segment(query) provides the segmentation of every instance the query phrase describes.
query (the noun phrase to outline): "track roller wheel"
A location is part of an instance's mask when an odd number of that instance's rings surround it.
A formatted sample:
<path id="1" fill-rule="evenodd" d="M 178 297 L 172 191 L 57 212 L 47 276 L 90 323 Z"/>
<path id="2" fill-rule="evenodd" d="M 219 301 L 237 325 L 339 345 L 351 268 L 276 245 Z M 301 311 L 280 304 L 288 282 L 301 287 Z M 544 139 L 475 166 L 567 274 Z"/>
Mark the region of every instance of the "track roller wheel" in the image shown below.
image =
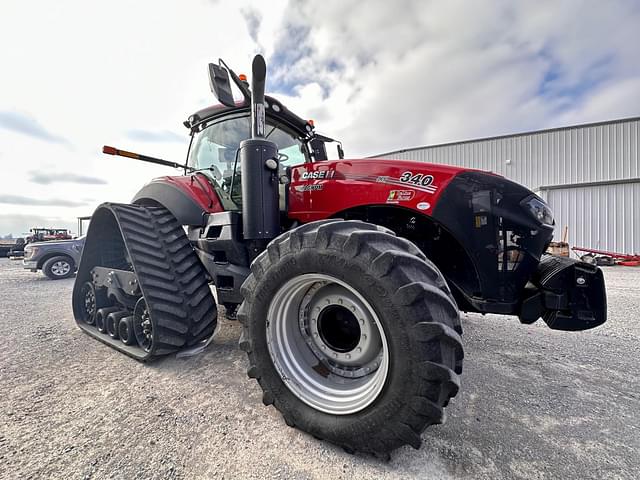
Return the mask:
<path id="1" fill-rule="evenodd" d="M 107 329 L 108 320 L 108 316 L 114 312 L 120 311 L 119 307 L 111 306 L 113 307 L 98 308 L 95 318 L 95 324 L 98 331 L 102 333 L 108 333 L 108 327 Z"/>
<path id="2" fill-rule="evenodd" d="M 459 312 L 447 284 L 437 268 L 414 244 L 381 227 L 358 221 L 344 221 L 336 219 L 310 223 L 294 229 L 273 240 L 251 265 L 251 274 L 242 286 L 244 301 L 238 312 L 238 319 L 244 325 L 240 347 L 248 353 L 250 365 L 247 374 L 258 381 L 263 391 L 263 402 L 278 409 L 287 424 L 338 445 L 348 451 L 369 453 L 387 459 L 390 451 L 406 444 L 419 449 L 423 430 L 428 426 L 445 422 L 444 408 L 459 390 L 459 378 L 456 369 L 461 369 L 463 355 Z"/>
<path id="3" fill-rule="evenodd" d="M 119 324 L 122 318 L 130 315 L 131 312 L 121 311 L 118 307 L 114 311 L 110 312 L 105 321 L 106 332 L 111 338 L 116 339 L 120 338 L 119 335 Z"/>
<path id="4" fill-rule="evenodd" d="M 136 338 L 134 333 L 133 324 L 133 316 L 128 316 L 120 318 L 118 325 L 118 333 L 119 337 L 123 344 L 128 345 L 134 345 L 136 342 Z"/>
<path id="5" fill-rule="evenodd" d="M 96 329 L 101 333 L 107 333 L 105 324 L 105 320 L 103 316 L 101 315 L 96 315 L 96 322 L 95 320 Z"/>

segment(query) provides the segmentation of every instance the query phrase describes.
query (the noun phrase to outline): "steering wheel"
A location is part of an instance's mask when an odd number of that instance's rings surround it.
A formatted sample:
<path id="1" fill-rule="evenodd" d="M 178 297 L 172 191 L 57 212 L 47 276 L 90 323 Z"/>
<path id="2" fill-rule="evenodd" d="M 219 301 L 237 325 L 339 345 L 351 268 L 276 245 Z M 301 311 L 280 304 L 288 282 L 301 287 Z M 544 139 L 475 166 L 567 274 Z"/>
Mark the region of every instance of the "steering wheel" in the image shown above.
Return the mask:
<path id="1" fill-rule="evenodd" d="M 288 159 L 289 161 L 289 156 L 283 153 L 278 152 L 277 156 L 278 160 L 278 162 L 286 162 Z"/>

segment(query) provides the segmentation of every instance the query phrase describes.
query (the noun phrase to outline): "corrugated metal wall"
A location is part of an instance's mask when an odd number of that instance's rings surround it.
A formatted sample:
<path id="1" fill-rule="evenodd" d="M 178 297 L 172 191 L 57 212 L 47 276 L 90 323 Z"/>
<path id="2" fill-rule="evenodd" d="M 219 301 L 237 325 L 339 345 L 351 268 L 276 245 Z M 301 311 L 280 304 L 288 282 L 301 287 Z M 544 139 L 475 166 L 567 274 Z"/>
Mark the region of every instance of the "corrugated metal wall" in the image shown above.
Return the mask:
<path id="1" fill-rule="evenodd" d="M 569 226 L 568 241 L 571 246 L 580 246 L 629 253 L 640 253 L 640 182 L 631 184 L 607 185 L 551 190 L 541 193 L 554 210 L 556 222 L 555 239 L 560 240 L 564 226 Z"/>
<path id="2" fill-rule="evenodd" d="M 557 225 L 556 240 L 560 237 L 561 230 L 565 225 L 569 226 L 570 244 L 596 248 L 605 248 L 623 252 L 640 252 L 639 184 L 597 186 L 546 191 L 543 186 L 640 178 L 640 118 L 630 119 L 457 143 L 439 145 L 382 154 L 376 157 L 449 164 L 493 171 L 524 185 L 546 197 L 556 214 Z"/>

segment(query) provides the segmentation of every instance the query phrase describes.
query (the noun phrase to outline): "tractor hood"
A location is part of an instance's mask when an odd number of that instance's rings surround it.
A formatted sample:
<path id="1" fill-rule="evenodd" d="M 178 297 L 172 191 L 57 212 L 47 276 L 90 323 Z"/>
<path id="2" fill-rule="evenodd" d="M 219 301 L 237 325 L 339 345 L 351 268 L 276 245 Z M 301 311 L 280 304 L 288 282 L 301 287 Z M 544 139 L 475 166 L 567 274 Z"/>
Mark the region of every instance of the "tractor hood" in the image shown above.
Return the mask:
<path id="1" fill-rule="evenodd" d="M 416 210 L 427 215 L 431 214 L 441 194 L 456 175 L 469 170 L 458 167 L 417 162 L 366 158 L 368 159 L 346 159 L 309 163 L 292 168 L 289 192 L 289 216 L 303 222 L 317 220 L 331 216 L 350 208 L 366 205 L 395 205 Z"/>
<path id="2" fill-rule="evenodd" d="M 338 160 L 309 163 L 292 168 L 289 192 L 289 216 L 304 223 L 337 215 L 353 207 L 376 205 L 397 206 L 437 218 L 445 225 L 475 223 L 468 219 L 460 218 L 460 212 L 465 211 L 480 214 L 490 213 L 520 224 L 525 228 L 553 230 L 553 220 L 551 211 L 542 199 L 526 188 L 499 175 L 479 170 L 446 165 L 411 161 L 366 158 L 361 159 Z"/>

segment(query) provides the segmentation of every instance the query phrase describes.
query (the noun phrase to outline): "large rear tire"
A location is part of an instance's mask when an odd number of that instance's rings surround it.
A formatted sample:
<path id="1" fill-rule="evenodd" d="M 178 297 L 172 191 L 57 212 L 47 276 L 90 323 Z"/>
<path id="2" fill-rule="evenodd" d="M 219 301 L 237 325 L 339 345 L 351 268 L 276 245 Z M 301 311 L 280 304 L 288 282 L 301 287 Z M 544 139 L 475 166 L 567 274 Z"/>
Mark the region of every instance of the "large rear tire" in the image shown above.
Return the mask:
<path id="1" fill-rule="evenodd" d="M 418 449 L 421 444 L 420 435 L 428 425 L 444 422 L 444 408 L 458 390 L 463 356 L 459 312 L 442 275 L 415 245 L 384 228 L 358 221 L 326 220 L 301 226 L 276 238 L 251 266 L 251 274 L 242 287 L 244 299 L 237 316 L 244 327 L 239 346 L 249 354 L 248 376 L 257 379 L 263 390 L 263 403 L 272 404 L 282 413 L 286 423 L 340 446 L 351 452 L 359 451 L 385 457 L 394 449 L 408 443 Z"/>

